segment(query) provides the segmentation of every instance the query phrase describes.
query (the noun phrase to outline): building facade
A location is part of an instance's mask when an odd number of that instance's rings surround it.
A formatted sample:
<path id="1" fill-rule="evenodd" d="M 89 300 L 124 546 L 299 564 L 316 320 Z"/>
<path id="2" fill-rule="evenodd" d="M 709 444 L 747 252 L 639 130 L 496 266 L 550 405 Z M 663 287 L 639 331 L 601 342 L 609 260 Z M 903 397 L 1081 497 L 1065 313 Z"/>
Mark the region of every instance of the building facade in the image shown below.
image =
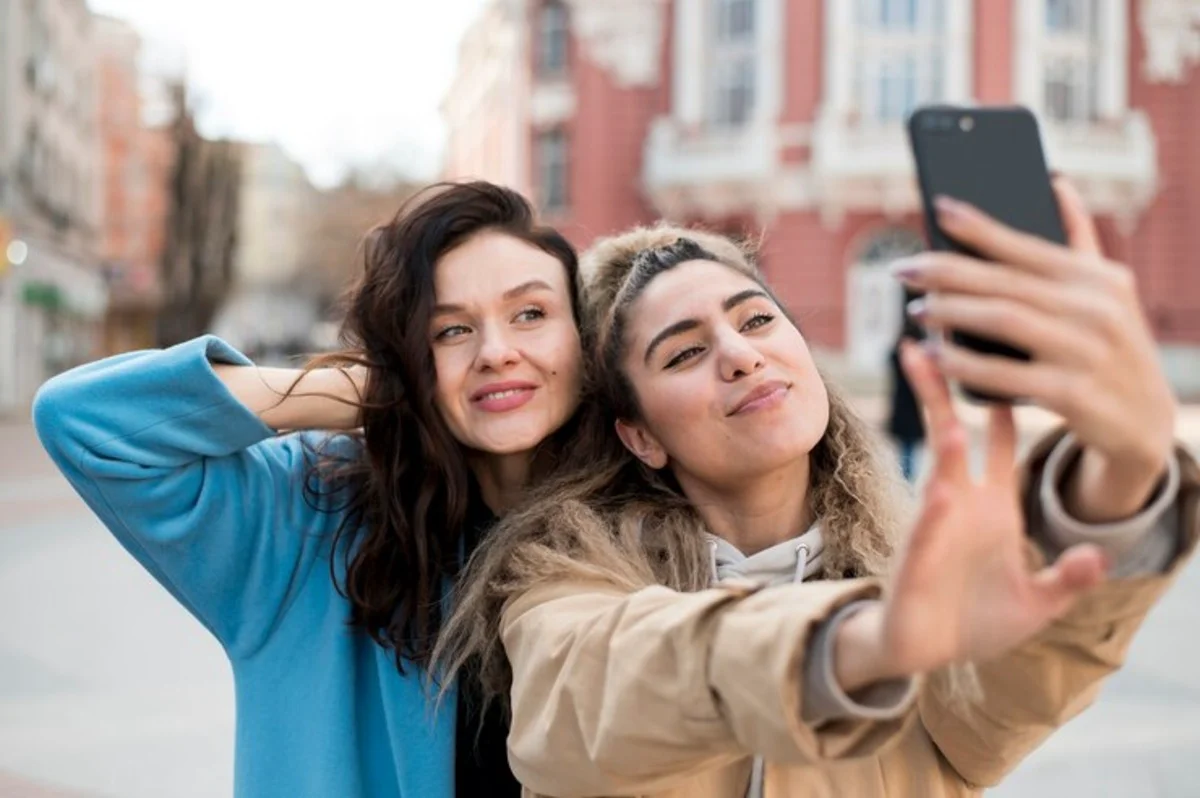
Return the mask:
<path id="1" fill-rule="evenodd" d="M 142 91 L 148 78 L 139 71 L 140 39 L 134 28 L 121 20 L 98 16 L 94 22 L 97 59 L 96 79 L 99 98 L 99 127 L 103 192 L 100 251 L 109 297 L 101 344 L 103 355 L 156 346 L 155 324 L 162 301 L 160 267 L 164 249 L 167 220 L 167 193 L 173 165 L 173 147 L 167 127 L 147 127 L 142 116 Z"/>
<path id="2" fill-rule="evenodd" d="M 0 410 L 25 404 L 43 380 L 60 369 L 92 358 L 107 303 L 107 293 L 99 266 L 102 190 L 92 17 L 83 0 L 0 0 Z"/>
<path id="3" fill-rule="evenodd" d="M 259 360 L 275 363 L 282 356 L 302 351 L 312 330 L 319 320 L 318 295 L 300 279 L 314 271 L 315 259 L 306 244 L 308 232 L 313 223 L 316 194 L 302 167 L 277 145 L 269 143 L 239 143 L 242 164 L 232 291 L 214 320 L 214 331 Z"/>
<path id="4" fill-rule="evenodd" d="M 526 133 L 520 156 L 472 165 L 472 173 L 529 189 L 547 216 L 582 247 L 595 237 L 663 217 L 762 239 L 762 266 L 815 345 L 850 375 L 880 374 L 901 319 L 900 291 L 882 265 L 923 246 L 918 196 L 903 124 L 912 107 L 926 103 L 1020 103 L 1036 111 L 1051 167 L 1075 180 L 1096 215 L 1108 253 L 1133 267 L 1172 376 L 1185 393 L 1200 393 L 1200 232 L 1200 155 L 1193 143 L 1200 124 L 1200 3 L 1195 0 L 525 0 L 505 3 L 518 53 L 508 55 L 529 78 L 512 80 L 505 108 Z M 462 176 L 457 148 L 464 120 L 449 115 L 451 177 Z M 466 75 L 454 84 L 486 94 L 489 83 Z M 463 56 L 463 72 L 478 72 L 480 59 Z M 500 98 L 474 100 L 475 107 L 487 107 Z"/>

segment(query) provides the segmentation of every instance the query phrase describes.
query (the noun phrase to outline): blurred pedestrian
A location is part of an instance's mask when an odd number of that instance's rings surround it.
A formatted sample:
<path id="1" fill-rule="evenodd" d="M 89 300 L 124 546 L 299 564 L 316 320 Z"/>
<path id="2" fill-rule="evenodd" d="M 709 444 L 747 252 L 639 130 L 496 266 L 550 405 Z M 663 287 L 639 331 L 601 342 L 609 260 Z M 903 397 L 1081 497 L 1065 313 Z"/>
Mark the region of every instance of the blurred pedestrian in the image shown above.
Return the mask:
<path id="1" fill-rule="evenodd" d="M 889 355 L 889 392 L 890 398 L 887 430 L 897 449 L 902 474 L 907 481 L 915 481 L 917 474 L 918 455 L 925 439 L 925 431 L 923 415 L 901 363 L 901 345 L 906 340 L 921 341 L 924 337 L 924 330 L 909 317 L 907 305 L 919 295 L 906 287 L 903 292 L 902 330 Z"/>

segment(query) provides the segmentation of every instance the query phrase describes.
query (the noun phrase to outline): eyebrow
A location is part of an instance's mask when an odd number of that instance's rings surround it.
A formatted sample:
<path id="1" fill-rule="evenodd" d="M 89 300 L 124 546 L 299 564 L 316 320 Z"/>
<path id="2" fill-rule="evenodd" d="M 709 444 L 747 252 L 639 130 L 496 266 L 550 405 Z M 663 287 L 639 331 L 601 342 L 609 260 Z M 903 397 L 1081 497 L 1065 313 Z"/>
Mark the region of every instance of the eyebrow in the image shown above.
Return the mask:
<path id="1" fill-rule="evenodd" d="M 655 350 L 666 340 L 676 335 L 699 328 L 700 324 L 696 319 L 685 319 L 670 325 L 659 332 L 652 340 L 648 346 L 644 358 L 644 363 L 648 365 Z M 727 312 L 753 298 L 771 299 L 762 289 L 747 289 L 729 297 L 722 302 L 722 311 Z"/>
<path id="2" fill-rule="evenodd" d="M 555 290 L 546 282 L 539 279 L 533 279 L 520 284 L 505 291 L 502 295 L 503 301 L 509 301 L 520 296 L 539 290 L 551 291 Z M 434 307 L 433 314 L 437 316 L 465 312 L 465 306 L 458 304 L 439 304 Z"/>

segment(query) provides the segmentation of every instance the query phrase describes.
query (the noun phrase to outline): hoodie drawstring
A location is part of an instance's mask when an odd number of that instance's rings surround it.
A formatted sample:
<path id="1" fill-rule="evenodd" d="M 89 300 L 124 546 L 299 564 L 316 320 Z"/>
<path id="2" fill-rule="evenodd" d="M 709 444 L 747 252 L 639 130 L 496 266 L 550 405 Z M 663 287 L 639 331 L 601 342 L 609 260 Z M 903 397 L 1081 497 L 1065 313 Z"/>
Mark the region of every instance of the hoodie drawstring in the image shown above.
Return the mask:
<path id="1" fill-rule="evenodd" d="M 804 579 L 808 558 L 810 553 L 809 546 L 805 543 L 799 543 L 796 548 L 796 564 L 793 579 L 793 583 L 801 583 Z"/>

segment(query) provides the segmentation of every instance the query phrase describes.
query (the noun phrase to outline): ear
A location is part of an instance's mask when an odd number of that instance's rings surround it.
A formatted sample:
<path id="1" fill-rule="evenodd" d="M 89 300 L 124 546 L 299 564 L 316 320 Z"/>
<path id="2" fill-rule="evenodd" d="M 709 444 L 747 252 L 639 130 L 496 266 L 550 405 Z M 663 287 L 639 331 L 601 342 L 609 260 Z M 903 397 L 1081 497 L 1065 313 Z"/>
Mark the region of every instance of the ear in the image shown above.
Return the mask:
<path id="1" fill-rule="evenodd" d="M 614 425 L 618 436 L 626 448 L 640 460 L 652 469 L 659 470 L 666 466 L 669 457 L 657 439 L 640 424 L 617 420 Z"/>

